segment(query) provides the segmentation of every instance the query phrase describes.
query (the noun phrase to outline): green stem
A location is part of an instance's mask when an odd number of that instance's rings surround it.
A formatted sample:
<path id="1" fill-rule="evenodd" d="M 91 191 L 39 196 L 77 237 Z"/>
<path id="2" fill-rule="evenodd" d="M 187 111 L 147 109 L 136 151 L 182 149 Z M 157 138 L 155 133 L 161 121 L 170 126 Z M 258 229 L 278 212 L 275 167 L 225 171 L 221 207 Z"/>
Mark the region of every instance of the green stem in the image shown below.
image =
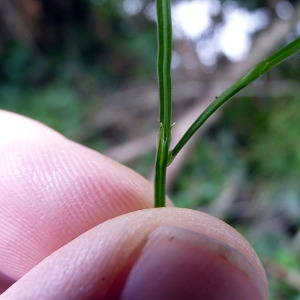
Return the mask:
<path id="1" fill-rule="evenodd" d="M 168 160 L 169 149 L 171 138 L 171 126 L 172 106 L 171 89 L 172 91 L 171 82 L 171 68 L 172 46 L 172 32 L 171 13 L 170 0 L 156 0 L 157 18 L 158 52 L 158 60 L 157 64 L 158 74 L 159 102 L 160 109 L 159 116 L 159 120 L 160 126 L 158 140 L 158 145 L 155 168 L 155 178 L 154 182 L 155 188 L 155 207 L 161 207 L 165 206 L 166 184 L 166 171 Z"/>
<path id="2" fill-rule="evenodd" d="M 212 102 L 196 120 L 190 127 L 177 144 L 169 153 L 168 161 L 168 165 L 173 161 L 176 156 L 193 135 L 213 113 L 222 105 L 226 102 L 233 96 L 245 87 L 258 78 L 266 73 L 277 65 L 285 60 L 300 50 L 300 36 L 287 45 L 276 52 L 261 62 L 252 69 L 224 92 Z"/>

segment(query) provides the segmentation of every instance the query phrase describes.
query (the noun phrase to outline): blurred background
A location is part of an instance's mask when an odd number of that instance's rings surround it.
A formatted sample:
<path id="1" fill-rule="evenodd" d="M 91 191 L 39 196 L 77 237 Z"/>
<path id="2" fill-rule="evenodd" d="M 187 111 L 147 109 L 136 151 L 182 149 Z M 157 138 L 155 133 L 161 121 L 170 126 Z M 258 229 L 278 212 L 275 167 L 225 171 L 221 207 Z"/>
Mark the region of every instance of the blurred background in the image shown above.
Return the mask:
<path id="1" fill-rule="evenodd" d="M 158 124 L 158 107 L 156 73 L 156 21 L 154 0 L 1 0 L 0 5 L 0 108 L 32 117 L 59 131 L 71 139 L 95 149 L 132 168 L 152 180 Z M 175 161 L 168 171 L 168 193 L 177 205 L 205 211 L 222 219 L 233 226 L 249 240 L 262 260 L 269 279 L 271 299 L 300 299 L 300 122 L 300 54 L 297 54 L 241 92 L 208 121 Z M 184 131 L 212 100 L 259 61 L 300 34 L 300 1 L 267 1 L 173 0 L 172 5 L 174 45 L 172 66 L 174 111 L 173 141 L 177 141 Z"/>

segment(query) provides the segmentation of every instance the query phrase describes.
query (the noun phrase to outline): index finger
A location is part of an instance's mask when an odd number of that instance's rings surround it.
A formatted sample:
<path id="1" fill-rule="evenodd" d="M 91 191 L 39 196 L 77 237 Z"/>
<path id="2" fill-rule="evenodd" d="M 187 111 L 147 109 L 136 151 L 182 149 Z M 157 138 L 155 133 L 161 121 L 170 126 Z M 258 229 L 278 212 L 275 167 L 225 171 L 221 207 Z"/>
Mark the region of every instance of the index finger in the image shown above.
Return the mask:
<path id="1" fill-rule="evenodd" d="M 51 253 L 91 228 L 107 220 L 123 214 L 153 206 L 153 196 L 152 185 L 146 180 L 136 173 L 122 165 L 94 151 L 69 140 L 48 127 L 30 119 L 8 112 L 0 111 L 0 128 L 5 128 L 0 137 L 0 272 L 18 280 L 25 273 Z"/>

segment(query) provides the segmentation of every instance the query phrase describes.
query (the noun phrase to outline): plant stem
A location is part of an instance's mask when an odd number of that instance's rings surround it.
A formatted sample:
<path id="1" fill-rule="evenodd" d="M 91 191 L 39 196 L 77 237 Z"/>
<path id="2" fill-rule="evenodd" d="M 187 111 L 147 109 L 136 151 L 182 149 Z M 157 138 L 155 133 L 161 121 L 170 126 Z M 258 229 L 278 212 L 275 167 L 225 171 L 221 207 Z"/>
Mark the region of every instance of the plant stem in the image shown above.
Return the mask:
<path id="1" fill-rule="evenodd" d="M 276 52 L 261 62 L 249 71 L 246 75 L 241 78 L 218 97 L 212 102 L 196 120 L 190 127 L 173 149 L 169 152 L 168 163 L 169 166 L 176 156 L 193 135 L 213 113 L 222 105 L 226 102 L 233 96 L 246 86 L 258 78 L 266 73 L 277 65 L 296 53 L 296 52 L 300 50 L 300 36 L 287 45 Z"/>
<path id="2" fill-rule="evenodd" d="M 161 207 L 165 206 L 166 184 L 166 170 L 168 162 L 169 149 L 171 138 L 172 99 L 171 96 L 172 91 L 171 80 L 171 68 L 172 46 L 172 32 L 171 13 L 170 0 L 156 0 L 157 18 L 158 53 L 158 60 L 157 64 L 158 76 L 159 100 L 159 105 L 160 109 L 159 114 L 159 122 L 160 126 L 159 130 L 155 168 L 155 178 L 154 182 L 155 188 L 155 207 Z"/>

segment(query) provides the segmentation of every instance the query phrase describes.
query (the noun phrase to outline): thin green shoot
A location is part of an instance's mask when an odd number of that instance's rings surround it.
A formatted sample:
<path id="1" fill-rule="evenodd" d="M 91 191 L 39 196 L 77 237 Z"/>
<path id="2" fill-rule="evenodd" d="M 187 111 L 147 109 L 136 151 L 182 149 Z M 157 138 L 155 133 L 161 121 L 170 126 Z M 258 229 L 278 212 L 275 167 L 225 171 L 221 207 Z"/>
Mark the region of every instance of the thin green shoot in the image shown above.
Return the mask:
<path id="1" fill-rule="evenodd" d="M 236 94 L 255 80 L 265 74 L 280 63 L 293 55 L 300 50 L 300 36 L 267 58 L 262 61 L 249 71 L 246 75 L 242 77 L 220 95 L 210 104 L 190 127 L 177 144 L 169 153 L 168 164 L 169 166 L 176 156 L 193 135 L 216 110 L 225 103 Z"/>
<path id="2" fill-rule="evenodd" d="M 172 32 L 171 15 L 170 0 L 157 0 L 156 4 L 158 29 L 157 31 L 158 39 L 158 63 L 157 61 L 158 75 L 159 98 L 160 103 L 159 122 L 160 126 L 157 147 L 155 170 L 155 207 L 161 207 L 165 206 L 166 182 L 166 167 L 168 162 L 169 150 L 171 138 L 172 101 L 171 70 L 172 46 Z"/>

